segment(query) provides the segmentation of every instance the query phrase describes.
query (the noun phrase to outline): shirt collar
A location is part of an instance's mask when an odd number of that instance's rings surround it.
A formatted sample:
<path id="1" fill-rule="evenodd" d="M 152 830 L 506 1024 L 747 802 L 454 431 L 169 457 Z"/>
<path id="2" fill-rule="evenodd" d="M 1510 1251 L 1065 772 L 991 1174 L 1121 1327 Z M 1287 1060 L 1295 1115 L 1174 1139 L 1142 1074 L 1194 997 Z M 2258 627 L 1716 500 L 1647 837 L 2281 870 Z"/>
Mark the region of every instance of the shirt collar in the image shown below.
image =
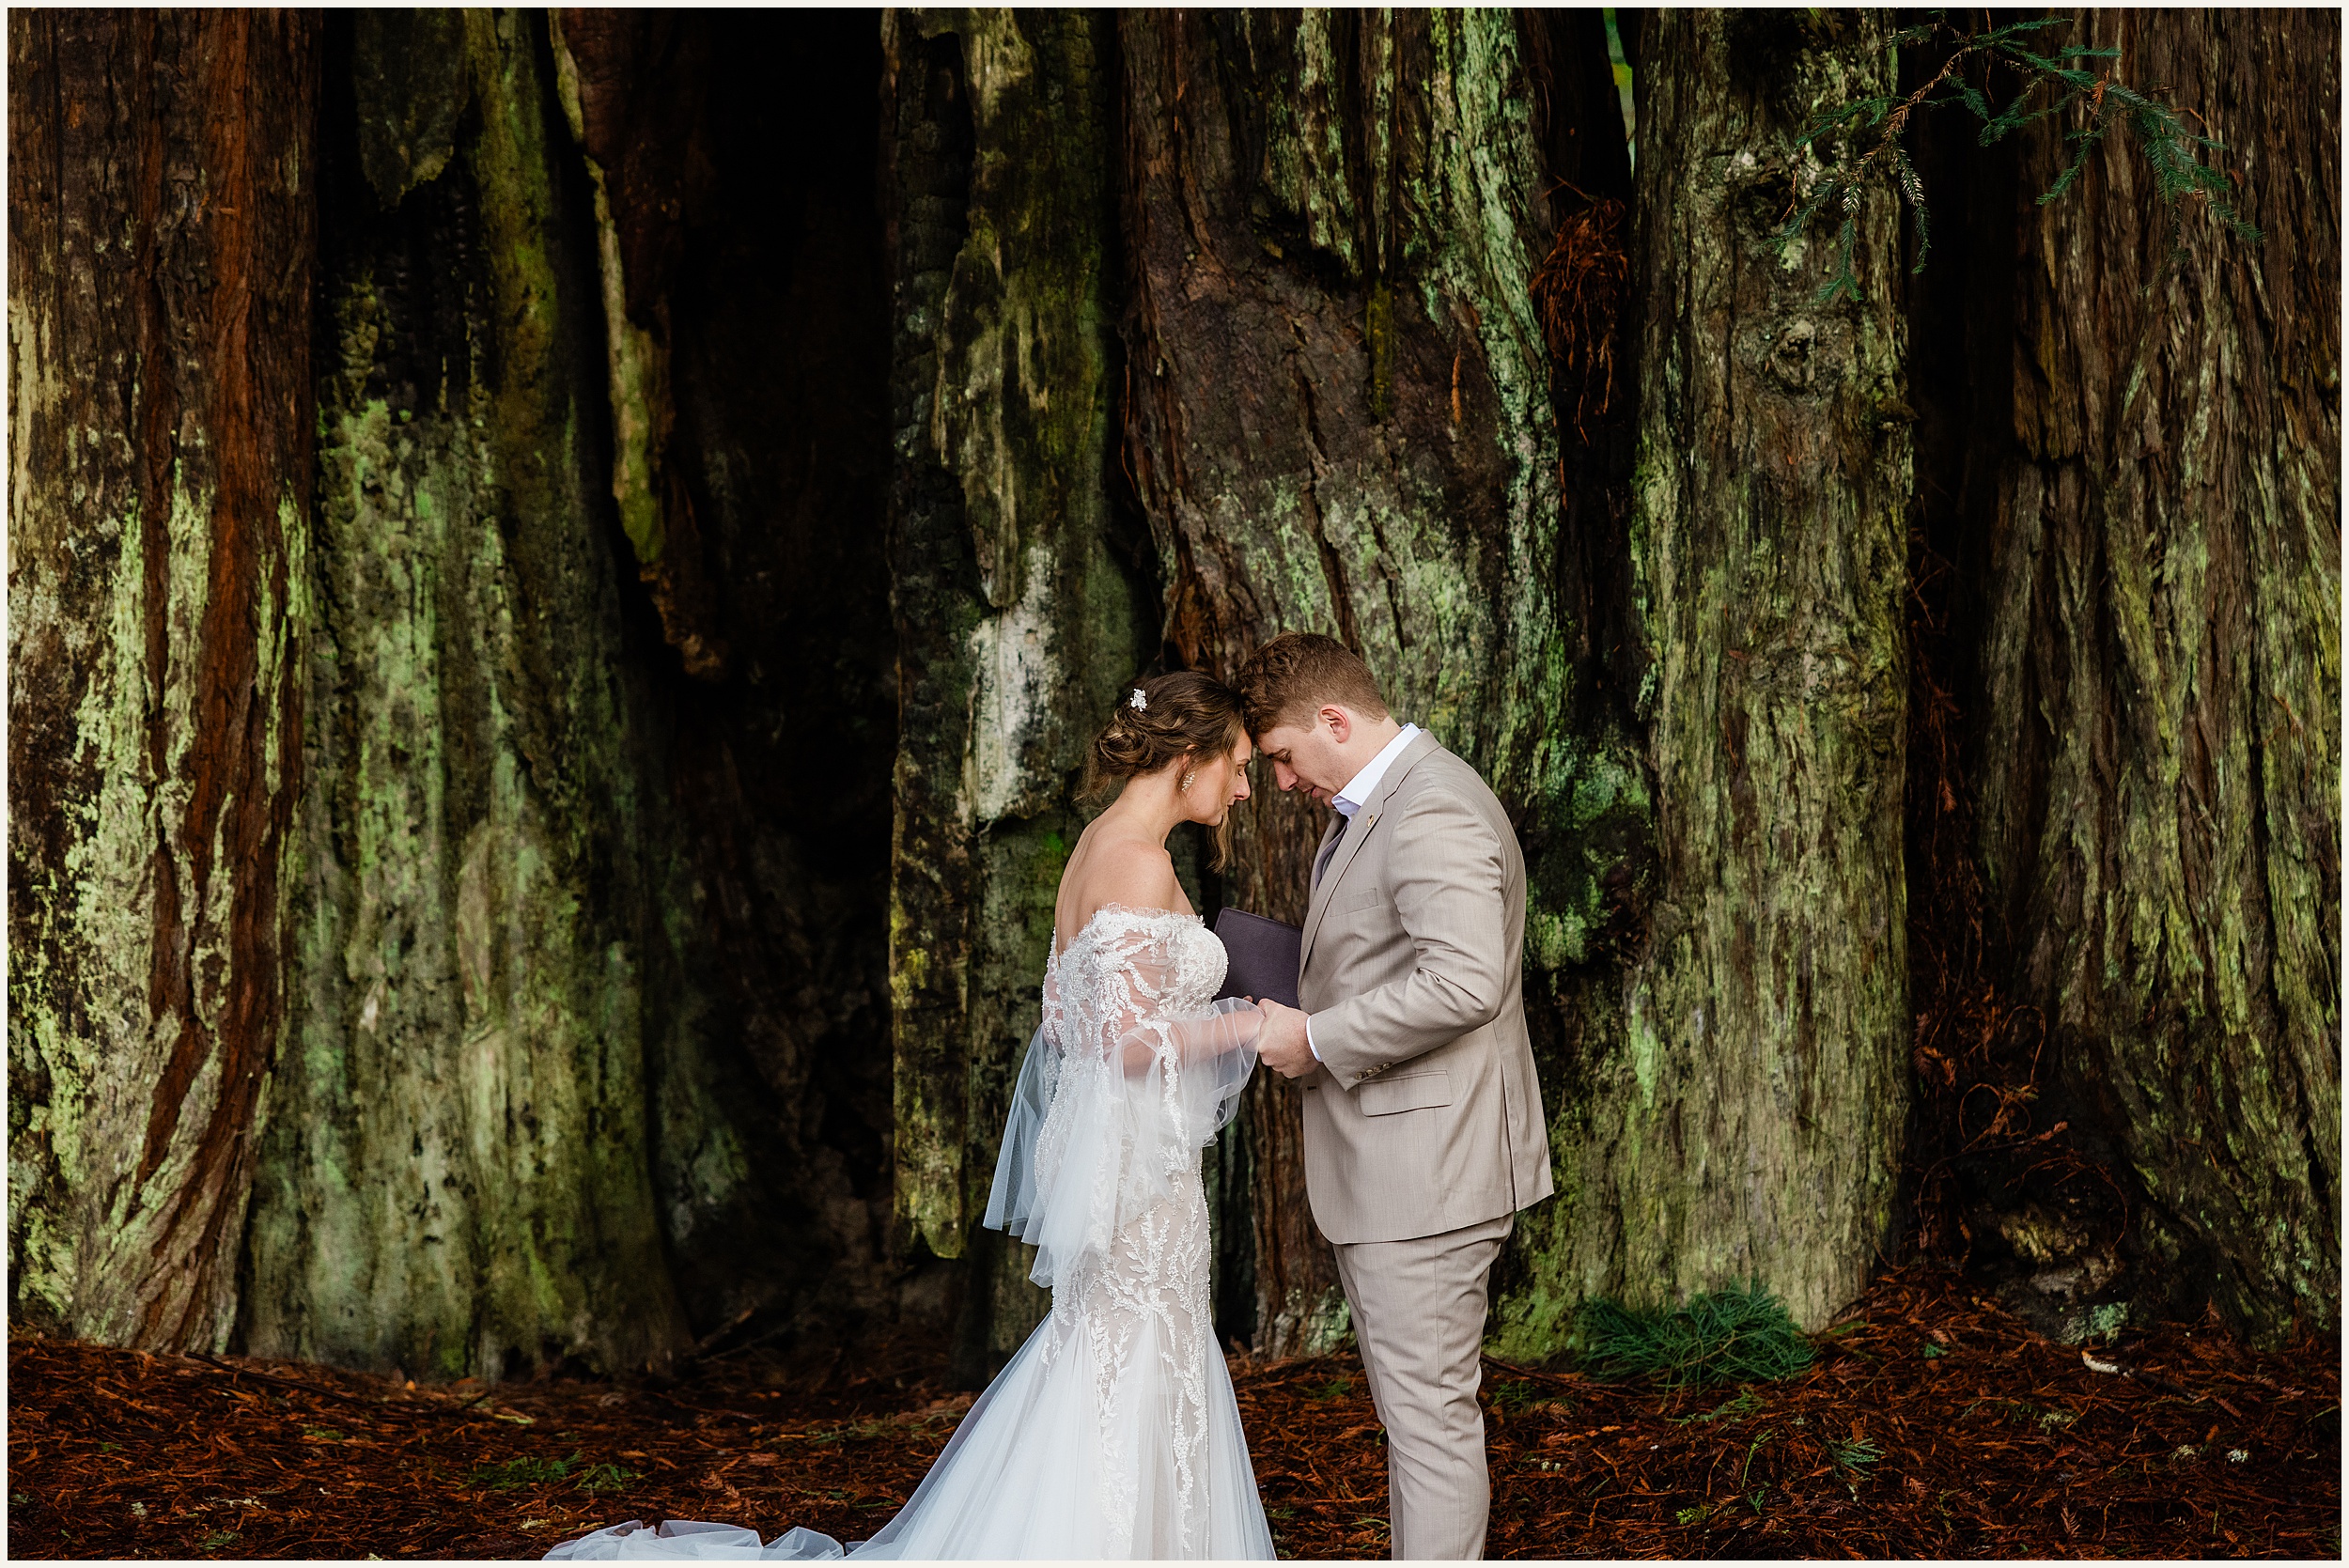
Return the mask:
<path id="1" fill-rule="evenodd" d="M 1422 732 L 1415 724 L 1406 722 L 1399 731 L 1365 767 L 1361 768 L 1333 799 L 1332 807 L 1349 820 L 1373 795 L 1385 773 L 1404 748 Z"/>

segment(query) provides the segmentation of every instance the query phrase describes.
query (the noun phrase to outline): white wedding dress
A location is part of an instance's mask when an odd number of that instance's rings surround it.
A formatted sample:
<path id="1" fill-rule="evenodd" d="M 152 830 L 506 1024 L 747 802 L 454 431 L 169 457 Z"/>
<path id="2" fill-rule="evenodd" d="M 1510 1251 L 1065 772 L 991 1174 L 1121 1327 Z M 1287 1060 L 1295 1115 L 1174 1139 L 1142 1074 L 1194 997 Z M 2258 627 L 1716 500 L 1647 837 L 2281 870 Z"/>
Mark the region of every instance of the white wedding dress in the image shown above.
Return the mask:
<path id="1" fill-rule="evenodd" d="M 1043 1018 L 1019 1073 L 986 1221 L 1038 1247 L 1033 1280 L 1052 1289 L 1052 1310 L 968 1413 L 906 1506 L 851 1558 L 1271 1559 L 1274 1554 L 1224 1359 L 1213 1337 L 1201 1149 L 1229 1117 L 1255 1060 L 1252 1042 L 1261 1016 L 1248 1003 L 1212 1001 L 1227 967 L 1223 945 L 1193 916 L 1107 905 L 1047 964 Z M 673 1520 L 651 1529 L 633 1520 L 554 1547 L 548 1559 L 834 1558 L 844 1551 L 832 1538 L 800 1527 L 766 1545 L 747 1528 Z"/>

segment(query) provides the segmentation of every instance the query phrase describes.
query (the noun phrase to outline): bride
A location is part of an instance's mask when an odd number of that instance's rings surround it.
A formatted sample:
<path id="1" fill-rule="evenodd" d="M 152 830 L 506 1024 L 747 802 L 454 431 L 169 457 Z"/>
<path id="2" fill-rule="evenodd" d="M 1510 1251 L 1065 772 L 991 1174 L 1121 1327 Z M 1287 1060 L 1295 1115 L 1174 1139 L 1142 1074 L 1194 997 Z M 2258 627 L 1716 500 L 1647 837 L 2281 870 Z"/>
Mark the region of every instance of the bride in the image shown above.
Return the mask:
<path id="1" fill-rule="evenodd" d="M 1051 1312 L 972 1408 L 904 1509 L 848 1556 L 878 1558 L 1272 1559 L 1274 1553 L 1224 1360 L 1212 1336 L 1201 1148 L 1228 1118 L 1252 1067 L 1260 1014 L 1251 1002 L 1212 1001 L 1225 977 L 1226 953 L 1189 907 L 1164 843 L 1183 821 L 1216 827 L 1218 868 L 1227 849 L 1229 807 L 1250 795 L 1245 770 L 1252 748 L 1233 692 L 1203 675 L 1178 672 L 1133 686 L 1091 751 L 1088 772 L 1095 790 L 1123 780 L 1117 798 L 1081 834 L 1059 885 L 1041 1018 L 1016 1086 L 986 1221 L 1037 1247 L 1032 1279 L 1052 1291 Z M 652 1530 L 633 1520 L 554 1547 L 548 1559 L 840 1557 L 838 1542 L 801 1527 L 765 1545 L 748 1528 L 672 1520 Z"/>

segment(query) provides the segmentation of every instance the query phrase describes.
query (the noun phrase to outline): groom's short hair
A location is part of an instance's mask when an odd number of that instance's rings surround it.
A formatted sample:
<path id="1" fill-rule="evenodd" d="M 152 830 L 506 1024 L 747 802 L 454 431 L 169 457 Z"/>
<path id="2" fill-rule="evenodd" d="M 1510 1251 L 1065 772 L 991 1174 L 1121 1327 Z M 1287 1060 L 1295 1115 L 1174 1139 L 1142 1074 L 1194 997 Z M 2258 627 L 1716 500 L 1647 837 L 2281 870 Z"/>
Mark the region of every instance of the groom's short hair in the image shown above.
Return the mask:
<path id="1" fill-rule="evenodd" d="M 1315 632 L 1282 633 L 1256 650 L 1240 668 L 1235 682 L 1251 736 L 1261 736 L 1280 724 L 1307 724 L 1313 712 L 1324 705 L 1342 706 L 1368 719 L 1385 719 L 1390 712 L 1372 675 L 1361 658 L 1334 639 Z"/>

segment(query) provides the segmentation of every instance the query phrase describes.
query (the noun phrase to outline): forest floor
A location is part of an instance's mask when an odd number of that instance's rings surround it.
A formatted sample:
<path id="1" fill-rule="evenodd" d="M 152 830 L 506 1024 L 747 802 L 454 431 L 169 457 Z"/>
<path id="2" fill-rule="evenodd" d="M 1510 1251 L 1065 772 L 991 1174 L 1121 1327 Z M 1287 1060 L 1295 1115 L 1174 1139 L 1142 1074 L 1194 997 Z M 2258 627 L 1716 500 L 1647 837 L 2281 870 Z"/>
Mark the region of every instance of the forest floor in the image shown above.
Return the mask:
<path id="1" fill-rule="evenodd" d="M 1485 1389 L 1494 1490 L 1489 1552 L 1494 1557 L 2338 1557 L 2341 1550 L 2339 1342 L 2256 1355 L 2205 1325 L 2132 1328 L 2088 1352 L 2041 1337 L 1954 1275 L 1915 1267 L 1885 1278 L 1824 1336 L 1812 1369 L 1784 1382 L 1669 1392 L 1487 1363 Z M 426 1388 L 302 1364 L 142 1355 L 18 1332 L 9 1338 L 8 1553 L 16 1557 L 536 1557 L 553 1543 L 622 1519 L 684 1516 L 751 1525 L 769 1535 L 803 1524 L 849 1540 L 868 1534 L 907 1498 L 971 1401 L 943 1391 L 941 1368 L 910 1350 L 776 1387 L 756 1371 L 723 1362 L 661 1386 L 572 1381 Z M 1333 1559 L 1386 1555 L 1384 1452 L 1358 1359 L 1232 1362 L 1243 1418 L 1282 1556 Z"/>

